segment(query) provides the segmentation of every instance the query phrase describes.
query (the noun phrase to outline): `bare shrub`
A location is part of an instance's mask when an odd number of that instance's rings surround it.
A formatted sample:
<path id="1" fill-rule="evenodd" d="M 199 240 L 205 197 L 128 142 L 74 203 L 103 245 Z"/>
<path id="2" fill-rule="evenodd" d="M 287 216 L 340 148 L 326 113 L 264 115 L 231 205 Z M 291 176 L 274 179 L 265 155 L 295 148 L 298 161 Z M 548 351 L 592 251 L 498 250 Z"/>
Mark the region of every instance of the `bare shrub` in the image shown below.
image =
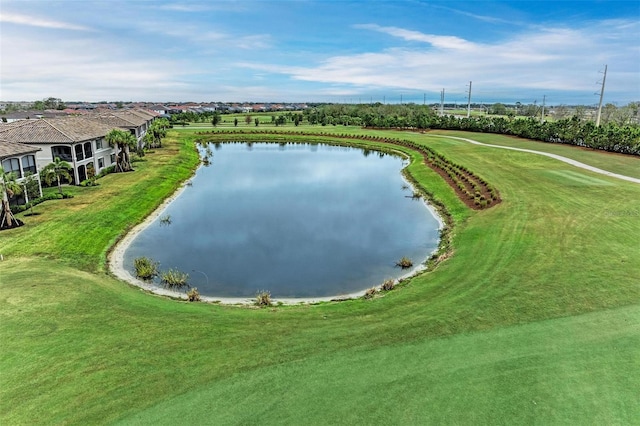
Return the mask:
<path id="1" fill-rule="evenodd" d="M 272 306 L 272 304 L 271 295 L 269 291 L 263 290 L 262 291 L 258 291 L 255 298 L 254 303 L 257 306 Z"/>
<path id="2" fill-rule="evenodd" d="M 385 280 L 382 285 L 382 290 L 387 291 L 393 290 L 393 289 L 395 286 L 395 281 L 392 279 L 387 279 L 389 280 Z"/>
<path id="3" fill-rule="evenodd" d="M 364 298 L 367 299 L 373 298 L 377 292 L 376 288 L 374 287 L 367 289 L 364 295 Z"/>
<path id="4" fill-rule="evenodd" d="M 190 302 L 194 302 L 201 301 L 201 297 L 197 289 L 198 288 L 191 288 L 187 293 L 187 300 Z"/>

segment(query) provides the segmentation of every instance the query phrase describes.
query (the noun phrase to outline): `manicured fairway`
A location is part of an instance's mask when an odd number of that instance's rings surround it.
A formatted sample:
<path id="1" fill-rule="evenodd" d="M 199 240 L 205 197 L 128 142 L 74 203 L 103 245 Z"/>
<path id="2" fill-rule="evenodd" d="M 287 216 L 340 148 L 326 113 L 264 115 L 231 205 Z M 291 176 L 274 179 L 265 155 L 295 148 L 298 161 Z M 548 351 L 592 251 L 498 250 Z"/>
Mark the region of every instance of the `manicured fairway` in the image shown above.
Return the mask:
<path id="1" fill-rule="evenodd" d="M 408 167 L 411 174 L 446 204 L 455 221 L 453 256 L 431 271 L 382 296 L 367 300 L 259 309 L 182 302 L 150 295 L 110 277 L 104 267 L 106 251 L 127 226 L 139 221 L 188 177 L 197 160 L 187 130 L 171 131 L 165 147 L 147 155 L 134 173 L 106 176 L 97 188 L 74 188 L 75 198 L 38 205 L 39 216 L 25 217 L 26 227 L 0 233 L 0 337 L 0 424 L 85 424 L 121 422 L 125 424 L 420 424 L 561 424 L 634 424 L 640 416 L 640 246 L 640 185 L 594 174 L 543 156 L 482 147 L 429 134 L 378 132 L 388 137 L 407 138 L 429 146 L 485 178 L 500 191 L 503 202 L 485 211 L 471 211 L 455 198 L 452 191 L 435 173 L 415 161 Z M 622 166 L 615 156 L 603 154 L 592 165 L 619 173 L 640 164 L 640 159 L 628 157 Z M 480 135 L 482 143 L 524 143 L 495 135 Z M 334 129 L 362 134 L 361 129 Z"/>
<path id="2" fill-rule="evenodd" d="M 244 373 L 164 401 L 132 417 L 123 419 L 122 424 L 156 424 L 199 423 L 206 421 L 247 424 L 280 423 L 301 424 L 310 421 L 331 424 L 502 424 L 509 423 L 624 424 L 640 415 L 637 397 L 632 390 L 640 388 L 639 376 L 624 374 L 640 367 L 640 336 L 637 331 L 640 321 L 640 310 L 635 306 L 499 329 L 484 333 L 461 334 L 448 338 L 422 340 L 418 343 L 382 346 L 372 350 L 341 350 L 328 357 L 312 357 L 305 360 Z"/>

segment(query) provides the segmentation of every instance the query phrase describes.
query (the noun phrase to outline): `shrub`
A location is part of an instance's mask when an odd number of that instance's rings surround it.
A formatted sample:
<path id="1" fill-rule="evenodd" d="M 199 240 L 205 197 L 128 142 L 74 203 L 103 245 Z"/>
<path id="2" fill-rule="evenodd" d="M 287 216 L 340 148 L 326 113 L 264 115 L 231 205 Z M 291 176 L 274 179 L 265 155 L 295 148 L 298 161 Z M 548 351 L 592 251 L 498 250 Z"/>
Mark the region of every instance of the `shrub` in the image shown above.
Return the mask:
<path id="1" fill-rule="evenodd" d="M 257 306 L 271 306 L 272 304 L 271 296 L 269 291 L 264 290 L 256 292 L 256 295 L 254 303 Z"/>
<path id="2" fill-rule="evenodd" d="M 149 280 L 153 278 L 158 275 L 158 269 L 159 263 L 152 260 L 146 257 L 139 257 L 134 259 L 134 265 L 136 272 L 136 277 L 140 278 L 144 280 Z"/>
<path id="3" fill-rule="evenodd" d="M 413 266 L 413 262 L 408 258 L 406 257 L 402 257 L 396 264 L 396 266 L 398 266 L 402 268 L 403 269 L 409 268 Z"/>
<path id="4" fill-rule="evenodd" d="M 113 173 L 114 173 L 115 169 L 115 165 L 113 165 L 102 169 L 98 175 L 98 178 L 101 178 L 108 174 Z"/>
<path id="5" fill-rule="evenodd" d="M 84 187 L 88 187 L 97 186 L 100 184 L 96 182 L 96 178 L 94 176 L 93 178 L 87 179 L 81 182 L 80 185 L 80 186 Z"/>
<path id="6" fill-rule="evenodd" d="M 161 273 L 161 282 L 165 288 L 174 289 L 181 289 L 189 286 L 188 281 L 189 275 L 178 270 L 173 269 L 169 269 L 168 271 Z"/>
<path id="7" fill-rule="evenodd" d="M 194 287 L 187 292 L 187 300 L 190 302 L 194 302 L 201 301 L 201 298 L 197 288 Z"/>
<path id="8" fill-rule="evenodd" d="M 73 198 L 73 195 L 66 193 L 62 193 L 54 192 L 56 193 L 51 193 L 42 197 L 37 198 L 24 205 L 14 205 L 10 207 L 12 213 L 16 214 L 24 211 L 45 201 L 51 200 L 66 199 Z"/>
<path id="9" fill-rule="evenodd" d="M 367 289 L 364 295 L 364 298 L 367 299 L 373 298 L 377 292 L 376 288 L 374 287 Z"/>
<path id="10" fill-rule="evenodd" d="M 395 286 L 395 281 L 392 279 L 388 279 L 383 282 L 382 287 L 381 287 L 383 291 L 388 291 L 393 290 L 393 289 Z"/>

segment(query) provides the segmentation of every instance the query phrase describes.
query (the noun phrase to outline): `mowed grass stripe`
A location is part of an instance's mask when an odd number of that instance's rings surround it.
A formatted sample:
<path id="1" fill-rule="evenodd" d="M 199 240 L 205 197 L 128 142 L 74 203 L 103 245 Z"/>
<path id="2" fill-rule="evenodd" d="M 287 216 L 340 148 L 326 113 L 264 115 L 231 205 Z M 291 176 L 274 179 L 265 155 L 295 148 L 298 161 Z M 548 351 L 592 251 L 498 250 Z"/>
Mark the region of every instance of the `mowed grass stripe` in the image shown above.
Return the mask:
<path id="1" fill-rule="evenodd" d="M 632 424 L 640 417 L 640 406 L 631 390 L 640 387 L 639 376 L 624 373 L 640 367 L 640 354 L 636 351 L 640 341 L 640 305 L 595 313 L 476 333 L 424 341 L 417 344 L 384 346 L 371 351 L 344 350 L 329 357 L 311 358 L 300 362 L 275 366 L 240 374 L 160 403 L 136 415 L 124 419 L 118 424 L 309 424 L 506 424 L 518 419 L 519 423 Z"/>
<path id="2" fill-rule="evenodd" d="M 385 365 L 371 361 L 371 374 L 382 367 L 390 387 L 395 377 L 401 385 L 410 346 L 424 348 L 418 358 L 434 363 L 449 364 L 446 342 L 459 334 L 481 333 L 491 342 L 501 328 L 556 319 L 635 304 L 639 301 L 640 221 L 631 215 L 614 216 L 606 212 L 613 208 L 626 212 L 638 210 L 639 187 L 604 177 L 613 187 L 590 186 L 577 190 L 555 175 L 538 176 L 542 170 L 573 170 L 569 165 L 531 154 L 497 150 L 412 135 L 487 179 L 500 190 L 504 202 L 483 212 L 468 211 L 436 174 L 414 162 L 410 167 L 416 178 L 448 204 L 455 219 L 453 258 L 378 299 L 272 309 L 250 309 L 178 302 L 143 293 L 100 272 L 107 244 L 121 234 L 125 222 L 145 215 L 189 172 L 196 158 L 187 133 L 172 132 L 166 147 L 148 155 L 135 173 L 120 175 L 119 179 L 140 179 L 129 186 L 106 177 L 95 191 L 79 187 L 73 202 L 44 203 L 41 216 L 26 218 L 27 226 L 0 234 L 0 250 L 7 259 L 0 264 L 0 421 L 4 424 L 107 423 L 158 405 L 191 391 L 213 389 L 218 383 L 236 379 L 223 401 L 243 400 L 253 380 L 266 372 L 283 385 L 298 374 L 319 379 L 312 370 L 336 365 L 354 366 L 367 353 L 383 355 Z M 481 374 L 473 395 L 486 401 L 486 409 L 470 403 L 469 417 L 485 418 L 488 412 L 502 413 L 504 422 L 521 422 L 529 418 L 507 403 L 506 396 L 546 388 L 545 365 L 556 373 L 558 382 L 576 383 L 579 393 L 552 387 L 581 405 L 587 389 L 597 389 L 594 377 L 555 367 L 552 358 L 542 357 L 532 370 L 527 345 L 501 376 L 464 368 L 462 359 L 454 371 L 441 373 L 450 387 L 433 386 L 434 378 L 409 370 L 416 378 L 407 391 L 386 395 L 382 391 L 350 396 L 342 393 L 341 412 L 396 405 L 405 409 L 393 411 L 399 420 L 423 414 L 433 401 L 461 398 L 455 409 L 464 405 L 465 396 L 444 390 L 461 390 Z M 629 401 L 635 394 L 638 369 L 617 359 L 618 353 L 596 344 L 584 347 L 583 362 L 595 357 L 619 375 L 606 373 L 611 401 Z M 593 402 L 590 413 L 615 423 L 629 412 L 614 404 Z M 363 368 L 336 368 L 335 383 L 372 381 Z M 289 409 L 312 413 L 317 409 L 317 393 L 283 402 Z M 558 352 L 576 353 L 583 340 L 558 342 Z M 256 384 L 256 395 L 274 391 L 270 380 Z M 622 335 L 636 345 L 637 332 L 619 324 Z M 574 410 L 557 406 L 555 418 L 574 415 Z M 428 344 L 446 335 L 441 353 Z M 471 352 L 468 361 L 484 356 L 480 350 Z M 504 398 L 488 397 L 504 387 Z M 600 323 L 594 322 L 589 329 L 597 336 Z M 79 246 L 64 251 L 61 241 Z M 86 222 L 73 230 L 81 214 Z M 43 257 L 40 240 L 48 249 Z M 502 371 L 500 362 L 491 368 Z M 142 173 L 143 166 L 155 172 Z M 315 423 L 326 423 L 318 416 Z"/>

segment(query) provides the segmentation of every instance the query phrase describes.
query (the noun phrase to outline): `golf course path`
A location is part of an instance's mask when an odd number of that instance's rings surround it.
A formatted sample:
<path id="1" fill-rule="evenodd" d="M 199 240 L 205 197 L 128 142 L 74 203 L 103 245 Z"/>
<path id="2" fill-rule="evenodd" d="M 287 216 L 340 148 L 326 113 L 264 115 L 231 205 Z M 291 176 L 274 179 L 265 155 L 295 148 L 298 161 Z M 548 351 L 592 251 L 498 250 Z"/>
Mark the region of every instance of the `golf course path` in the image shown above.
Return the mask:
<path id="1" fill-rule="evenodd" d="M 436 136 L 446 138 L 464 141 L 470 143 L 494 148 L 498 148 L 524 152 L 542 155 L 556 159 L 577 167 L 608 176 L 640 184 L 640 179 L 615 173 L 594 167 L 563 156 L 558 155 L 545 152 L 527 149 L 505 146 L 484 143 L 470 139 L 458 137 L 441 135 Z"/>

